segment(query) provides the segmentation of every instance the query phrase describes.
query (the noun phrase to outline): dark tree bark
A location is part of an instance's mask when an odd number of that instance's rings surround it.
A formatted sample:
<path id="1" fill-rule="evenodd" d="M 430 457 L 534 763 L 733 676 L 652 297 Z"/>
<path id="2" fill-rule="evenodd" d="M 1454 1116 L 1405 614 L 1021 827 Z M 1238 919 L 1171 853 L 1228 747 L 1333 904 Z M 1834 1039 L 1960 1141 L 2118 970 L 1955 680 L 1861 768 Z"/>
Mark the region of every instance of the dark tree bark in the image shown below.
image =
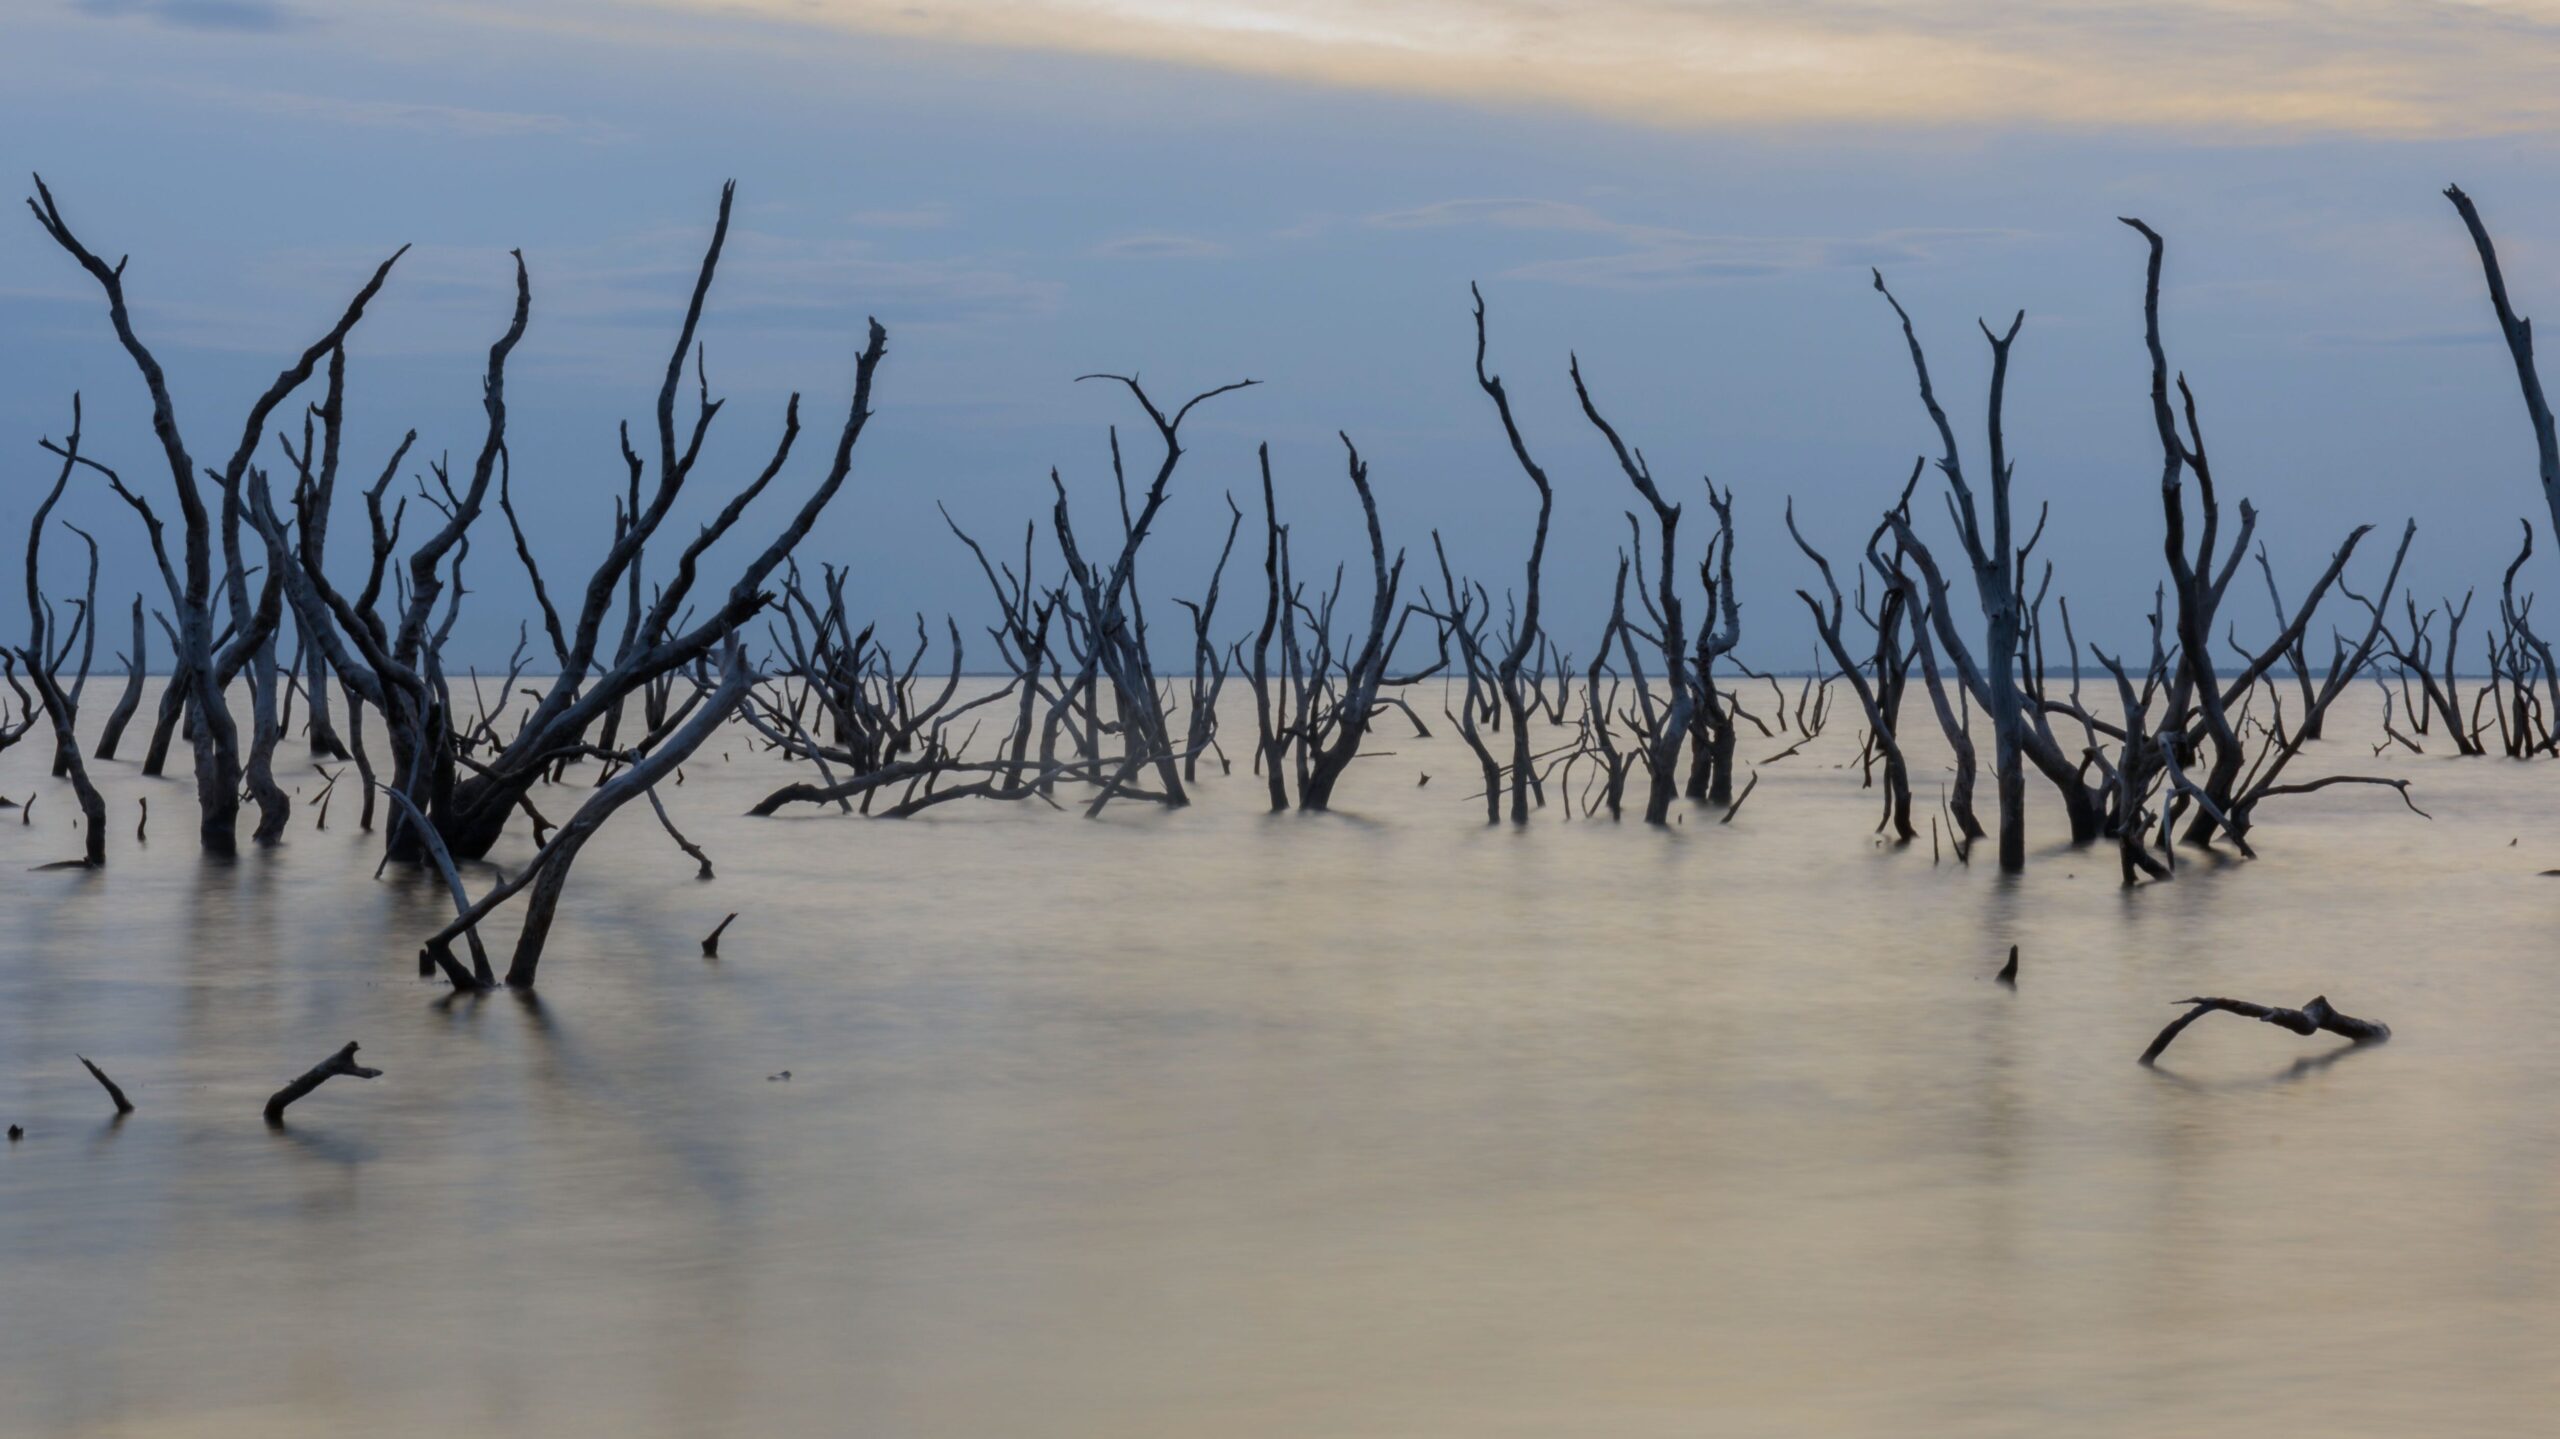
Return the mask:
<path id="1" fill-rule="evenodd" d="M 76 733 L 76 690 L 65 690 L 55 672 L 59 661 L 49 645 L 49 609 L 41 592 L 40 561 L 44 530 L 79 461 L 82 437 L 81 402 L 74 394 L 72 427 L 58 451 L 63 458 L 56 480 L 31 517 L 26 548 L 24 585 L 29 622 L 28 641 L 17 653 L 54 734 L 56 771 L 71 780 L 83 818 L 84 853 L 80 865 L 91 870 L 105 867 L 105 805 L 82 760 Z M 96 557 L 93 544 L 91 552 L 91 594 L 94 590 Z"/>
<path id="2" fill-rule="evenodd" d="M 2475 245 L 2494 314 L 2514 365 L 2536 445 L 2538 479 L 2556 532 L 2560 534 L 2560 434 L 2540 380 L 2534 355 L 2531 322 L 2515 312 L 2492 240 L 2471 198 L 2457 186 L 2449 186 L 2444 193 L 2462 219 Z"/>
<path id="3" fill-rule="evenodd" d="M 1512 754 L 1508 769 L 1511 823 L 1526 824 L 1536 781 L 1533 748 L 1528 722 L 1539 678 L 1529 665 L 1543 641 L 1541 579 L 1554 502 L 1553 483 L 1528 449 L 1501 379 L 1486 369 L 1487 339 L 1485 306 L 1480 291 L 1471 285 L 1476 338 L 1475 371 L 1478 386 L 1493 402 L 1511 452 L 1540 497 L 1520 602 L 1508 642 L 1493 671 L 1511 728 Z"/>
<path id="4" fill-rule="evenodd" d="M 93 754 L 96 759 L 114 760 L 125 732 L 138 708 L 147 670 L 146 630 L 142 597 L 138 594 L 133 599 L 131 614 L 132 641 L 130 653 L 119 657 L 125 667 L 125 685 L 108 716 Z"/>
<path id="5" fill-rule="evenodd" d="M 264 1118 L 271 1127 L 281 1127 L 285 1109 L 317 1088 L 328 1079 L 340 1076 L 368 1079 L 381 1076 L 383 1070 L 359 1065 L 354 1061 L 359 1045 L 351 1040 L 332 1055 L 297 1078 L 269 1098 L 264 1107 Z"/>
<path id="6" fill-rule="evenodd" d="M 259 632 L 260 617 L 272 608 L 250 604 L 232 543 L 233 572 L 226 577 L 233 636 L 219 654 L 215 634 L 213 554 L 215 524 L 198 483 L 198 466 L 183 437 L 161 365 L 133 328 L 124 288 L 124 261 L 109 265 L 76 237 L 40 178 L 28 206 L 48 235 L 94 279 L 108 300 L 110 323 L 151 398 L 154 431 L 179 502 L 184 554 L 183 582 L 159 554 L 177 615 L 177 668 L 186 678 L 185 702 L 192 713 L 200 842 L 209 853 L 226 856 L 236 851 L 236 822 L 242 775 L 238 732 L 223 697 L 223 685 L 271 636 Z M 308 379 L 321 359 L 340 346 L 387 279 L 406 246 L 382 263 L 343 311 L 330 331 L 285 368 L 251 406 L 237 444 L 222 468 L 204 470 L 224 495 L 224 533 L 236 541 L 241 488 L 271 412 Z M 145 511 L 155 548 L 159 548 L 158 525 Z"/>
<path id="7" fill-rule="evenodd" d="M 2316 996 L 2297 1009 L 2271 1007 L 2221 997 L 2194 997 L 2177 1002 L 2193 1008 L 2163 1029 L 2138 1060 L 2147 1067 L 2194 1021 L 2213 1012 L 2225 1012 L 2258 1020 L 2306 1036 L 2326 1030 L 2359 1044 L 2379 1043 L 2391 1037 L 2388 1025 L 2341 1014 L 2322 996 Z"/>
<path id="8" fill-rule="evenodd" d="M 1878 272 L 1873 284 L 1896 312 L 1909 350 L 1922 399 L 1943 448 L 1937 465 L 1950 486 L 1949 507 L 1973 573 L 1978 601 L 1985 621 L 1985 653 L 1978 691 L 1993 723 L 1998 857 L 2003 872 L 2022 872 L 2025 866 L 2024 768 L 2027 739 L 2018 675 L 2022 619 L 2011 503 L 2013 468 L 2008 458 L 2002 416 L 2009 355 L 2024 318 L 2021 310 L 2003 334 L 1980 325 L 1992 351 L 1992 375 L 1987 403 L 1990 520 L 1987 535 L 1975 492 L 1964 472 L 1954 432 L 1933 391 L 1924 354 L 1909 316 L 1887 288 Z M 1940 617 L 1940 635 L 1952 653 L 1959 648 L 1940 593 L 1932 593 L 1932 611 Z M 1897 535 L 1909 549 L 1924 550 L 1906 520 L 1896 523 Z"/>

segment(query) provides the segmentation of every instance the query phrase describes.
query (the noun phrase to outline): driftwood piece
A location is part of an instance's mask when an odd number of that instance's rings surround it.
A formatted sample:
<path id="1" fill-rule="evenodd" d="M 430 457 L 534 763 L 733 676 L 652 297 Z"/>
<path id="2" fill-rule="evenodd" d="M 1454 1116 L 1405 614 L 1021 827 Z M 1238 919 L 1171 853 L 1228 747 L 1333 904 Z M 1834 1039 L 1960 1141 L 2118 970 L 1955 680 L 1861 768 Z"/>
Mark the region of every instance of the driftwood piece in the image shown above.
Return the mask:
<path id="1" fill-rule="evenodd" d="M 339 1050 L 277 1092 L 266 1103 L 263 1114 L 270 1125 L 281 1125 L 285 1108 L 316 1089 L 329 1078 L 342 1075 L 366 1079 L 377 1077 L 384 1071 L 359 1065 L 354 1061 L 359 1045 L 350 1040 Z"/>
<path id="2" fill-rule="evenodd" d="M 2014 987 L 2016 986 L 2019 967 L 2019 947 L 2013 944 L 2009 949 L 2006 963 L 1996 976 L 1997 982 Z"/>
<path id="3" fill-rule="evenodd" d="M 1730 824 L 1756 788 L 1759 776 L 1755 769 L 1741 793 L 1731 804 L 1719 821 L 1720 824 Z"/>
<path id="4" fill-rule="evenodd" d="M 648 789 L 646 796 L 663 828 L 680 849 L 698 864 L 698 879 L 711 880 L 716 877 L 711 859 L 701 848 L 693 843 L 676 827 L 653 786 Z M 681 784 L 681 767 L 677 777 Z"/>
<path id="5" fill-rule="evenodd" d="M 74 1055 L 105 1090 L 113 1102 L 119 1115 L 132 1113 L 135 1108 L 122 1090 L 98 1065 L 82 1056 Z"/>
<path id="6" fill-rule="evenodd" d="M 735 912 L 731 912 L 701 941 L 702 954 L 708 958 L 717 958 L 719 954 L 719 941 L 722 934 L 739 915 Z"/>
<path id="7" fill-rule="evenodd" d="M 2305 1036 L 2324 1030 L 2344 1037 L 2357 1044 L 2376 1043 L 2389 1039 L 2391 1032 L 2386 1024 L 2345 1015 L 2334 1009 L 2324 996 L 2316 996 L 2297 1009 L 2272 1007 L 2220 997 L 2192 997 L 2177 1002 L 2192 1006 L 2189 1012 L 2167 1025 L 2140 1057 L 2140 1063 L 2149 1067 L 2186 1027 L 2207 1013 L 2223 1011 L 2273 1024 Z"/>
<path id="8" fill-rule="evenodd" d="M 476 928 L 465 926 L 462 931 L 472 953 L 473 970 L 466 976 L 450 949 L 450 934 L 439 933 L 422 946 L 420 972 L 423 978 L 430 966 L 441 968 L 458 990 L 495 988 L 496 976 Z M 419 843 L 444 880 L 459 916 L 471 916 L 472 904 L 452 857 L 441 837 L 414 802 L 392 785 L 377 785 L 418 827 Z"/>

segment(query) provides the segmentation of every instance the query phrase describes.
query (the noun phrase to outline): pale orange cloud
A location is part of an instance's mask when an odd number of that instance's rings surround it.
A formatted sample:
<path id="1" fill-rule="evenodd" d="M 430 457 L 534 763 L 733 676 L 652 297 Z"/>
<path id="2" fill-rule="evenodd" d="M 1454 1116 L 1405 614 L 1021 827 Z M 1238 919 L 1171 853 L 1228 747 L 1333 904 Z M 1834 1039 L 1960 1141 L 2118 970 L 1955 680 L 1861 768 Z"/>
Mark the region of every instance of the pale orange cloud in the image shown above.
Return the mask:
<path id="1" fill-rule="evenodd" d="M 2418 137 L 2531 131 L 2560 122 L 2560 0 L 1757 0 L 936 0 L 653 0 L 663 8 L 948 42 L 1153 60 L 1359 88 L 1488 102 L 1561 105 L 1623 119 L 1674 126 L 1765 124 L 2137 127 L 2250 135 L 2324 133 Z"/>

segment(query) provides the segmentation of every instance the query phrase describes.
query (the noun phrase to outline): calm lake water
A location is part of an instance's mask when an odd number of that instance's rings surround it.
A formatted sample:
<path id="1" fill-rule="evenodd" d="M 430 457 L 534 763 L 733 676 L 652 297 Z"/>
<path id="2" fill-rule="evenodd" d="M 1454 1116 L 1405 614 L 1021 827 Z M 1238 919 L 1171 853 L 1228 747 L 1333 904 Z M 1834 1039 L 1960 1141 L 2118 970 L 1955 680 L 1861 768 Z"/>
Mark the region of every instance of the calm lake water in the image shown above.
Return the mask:
<path id="1" fill-rule="evenodd" d="M 790 772 L 736 735 L 664 794 L 720 873 L 704 883 L 642 809 L 625 811 L 578 869 L 539 1000 L 454 1000 L 414 975 L 415 942 L 451 911 L 438 885 L 387 873 L 342 786 L 327 830 L 218 866 L 195 852 L 190 788 L 102 765 L 116 836 L 104 874 L 24 872 L 77 851 L 76 809 L 36 736 L 0 760 L 0 794 L 41 794 L 30 825 L 0 810 L 0 1117 L 29 1131 L 0 1155 L 0 1435 L 1069 1436 L 2507 1435 L 2543 1429 L 2560 1400 L 2560 878 L 2560 765 L 2368 755 L 2379 703 L 2334 718 L 2327 765 L 2416 775 L 2430 823 L 2371 788 L 2271 805 L 2253 864 L 2191 858 L 2174 884 L 2122 891 L 2110 855 L 2056 847 L 2051 807 L 2024 882 L 1874 843 L 1851 722 L 1775 765 L 1734 824 L 1484 826 L 1458 742 L 1410 740 L 1392 717 L 1334 817 L 1268 817 L 1241 772 L 1175 815 L 1130 805 L 1095 823 L 1026 806 L 947 808 L 911 822 L 740 813 Z M 2149 1071 L 2134 1056 L 2195 992 L 2295 1005 L 2318 992 L 2398 1033 L 2366 1051 L 2214 1015 Z M 384 1078 L 331 1081 L 269 1133 L 263 1097 L 349 1038 Z M 102 1063 L 140 1106 L 121 1126 L 73 1053 Z M 2025 952 L 2015 994 L 1990 981 L 2010 942 Z M 697 940 L 738 910 L 717 963 Z M 279 769 L 314 791 L 298 743 Z"/>

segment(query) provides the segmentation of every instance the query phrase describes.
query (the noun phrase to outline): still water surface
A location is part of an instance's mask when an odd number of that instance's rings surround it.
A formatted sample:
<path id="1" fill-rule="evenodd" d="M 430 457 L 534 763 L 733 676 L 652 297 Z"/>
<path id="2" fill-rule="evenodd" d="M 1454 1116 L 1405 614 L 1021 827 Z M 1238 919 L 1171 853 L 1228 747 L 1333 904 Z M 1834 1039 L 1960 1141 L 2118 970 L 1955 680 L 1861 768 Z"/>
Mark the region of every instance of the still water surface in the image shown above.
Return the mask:
<path id="1" fill-rule="evenodd" d="M 2523 1434 L 2560 1409 L 2560 879 L 2560 767 L 2367 754 L 2378 705 L 2333 720 L 2332 764 L 2416 774 L 2428 823 L 2379 790 L 2333 790 L 2270 814 L 2256 864 L 2191 861 L 2174 884 L 2122 892 L 2108 856 L 2041 846 L 2023 883 L 1873 843 L 1848 724 L 1767 774 L 1734 824 L 1482 826 L 1458 743 L 1392 735 L 1345 783 L 1346 815 L 1269 818 L 1240 774 L 1182 814 L 951 807 L 909 822 L 740 816 L 787 772 L 736 736 L 665 796 L 719 867 L 707 883 L 638 809 L 588 851 L 545 964 L 542 1000 L 451 1001 L 413 976 L 415 940 L 451 911 L 439 888 L 376 864 L 342 787 L 328 830 L 216 867 L 194 852 L 188 787 L 102 765 L 117 834 L 105 874 L 24 872 L 78 848 L 40 736 L 0 758 L 0 794 L 41 794 L 31 825 L 0 810 L 0 1116 L 30 1131 L 0 1158 L 0 1433 L 12 1436 L 1542 1436 Z M 2293 1005 L 2320 991 L 2399 1036 L 2362 1052 L 2215 1015 L 2148 1072 L 2132 1061 L 2180 997 L 2200 991 Z M 384 1078 L 331 1081 L 271 1134 L 256 1113 L 266 1093 L 349 1038 Z M 73 1052 L 99 1060 L 140 1106 L 121 1126 Z M 2009 942 L 2026 955 L 2015 994 L 1989 981 Z M 738 910 L 717 963 L 696 941 Z"/>

